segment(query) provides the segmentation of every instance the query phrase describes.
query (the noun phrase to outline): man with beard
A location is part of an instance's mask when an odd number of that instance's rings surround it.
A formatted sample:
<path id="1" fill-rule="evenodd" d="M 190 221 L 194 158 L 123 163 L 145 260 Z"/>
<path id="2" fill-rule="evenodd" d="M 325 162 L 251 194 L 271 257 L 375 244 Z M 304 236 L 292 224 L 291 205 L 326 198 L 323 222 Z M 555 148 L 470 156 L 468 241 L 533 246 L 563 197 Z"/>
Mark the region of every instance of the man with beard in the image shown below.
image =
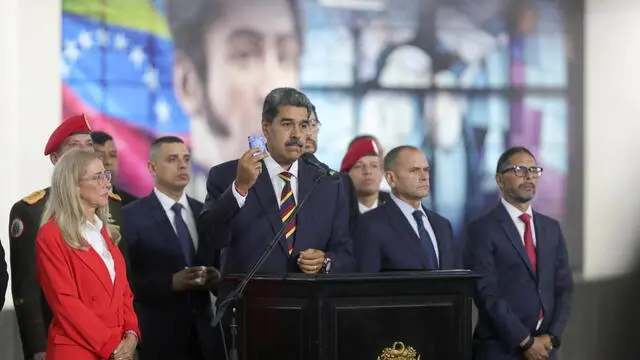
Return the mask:
<path id="1" fill-rule="evenodd" d="M 311 104 L 307 96 L 293 88 L 278 88 L 271 91 L 264 101 L 262 116 L 262 127 L 266 142 L 266 153 L 255 147 L 245 152 L 240 159 L 217 165 L 210 170 L 207 186 L 208 195 L 199 222 L 203 232 L 212 239 L 215 250 L 225 250 L 223 273 L 246 273 L 261 255 L 268 242 L 284 226 L 285 230 L 276 249 L 269 256 L 259 270 L 260 273 L 277 273 L 302 272 L 310 274 L 351 271 L 353 264 L 351 239 L 348 232 L 348 208 L 342 182 L 330 177 L 322 177 L 318 169 L 299 160 L 310 129 Z M 294 210 L 306 197 L 305 208 L 294 216 Z"/>
<path id="2" fill-rule="evenodd" d="M 533 154 L 525 147 L 514 147 L 505 151 L 499 159 L 496 171 L 496 181 L 502 196 L 499 204 L 490 212 L 469 225 L 464 265 L 483 277 L 476 282 L 475 300 L 480 315 L 474 333 L 473 358 L 479 360 L 554 359 L 570 314 L 573 283 L 565 240 L 558 221 L 532 210 L 531 204 L 543 169 L 539 167 Z"/>
<path id="3" fill-rule="evenodd" d="M 210 167 L 233 159 L 246 149 L 247 137 L 260 133 L 260 125 L 254 120 L 260 117 L 262 101 L 268 92 L 277 86 L 297 86 L 299 82 L 299 61 L 301 49 L 301 33 L 296 0 L 169 0 L 166 5 L 168 21 L 175 45 L 174 80 L 174 90 L 183 110 L 191 119 L 191 136 L 194 176 L 190 185 L 192 195 L 203 198 L 207 172 Z"/>

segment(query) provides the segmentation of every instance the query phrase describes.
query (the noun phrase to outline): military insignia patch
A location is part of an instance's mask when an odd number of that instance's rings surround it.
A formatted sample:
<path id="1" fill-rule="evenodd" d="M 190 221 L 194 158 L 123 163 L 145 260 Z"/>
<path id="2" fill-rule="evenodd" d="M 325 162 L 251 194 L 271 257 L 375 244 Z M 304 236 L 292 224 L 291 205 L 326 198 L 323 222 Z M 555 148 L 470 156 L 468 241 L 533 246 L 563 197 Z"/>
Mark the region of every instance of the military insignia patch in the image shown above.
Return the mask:
<path id="1" fill-rule="evenodd" d="M 16 219 L 13 219 L 10 225 L 10 236 L 14 238 L 18 238 L 19 237 L 23 234 L 24 230 L 24 225 L 23 221 L 19 218 L 14 218 Z"/>
<path id="2" fill-rule="evenodd" d="M 384 349 L 383 350 L 380 356 L 378 356 L 377 360 L 419 360 L 422 358 L 420 356 L 414 348 L 410 346 L 405 346 L 404 342 L 394 342 L 392 346 Z"/>
<path id="3" fill-rule="evenodd" d="M 46 192 L 45 190 L 39 190 L 32 193 L 23 199 L 23 201 L 30 205 L 32 205 L 36 203 L 42 199 L 45 196 Z"/>

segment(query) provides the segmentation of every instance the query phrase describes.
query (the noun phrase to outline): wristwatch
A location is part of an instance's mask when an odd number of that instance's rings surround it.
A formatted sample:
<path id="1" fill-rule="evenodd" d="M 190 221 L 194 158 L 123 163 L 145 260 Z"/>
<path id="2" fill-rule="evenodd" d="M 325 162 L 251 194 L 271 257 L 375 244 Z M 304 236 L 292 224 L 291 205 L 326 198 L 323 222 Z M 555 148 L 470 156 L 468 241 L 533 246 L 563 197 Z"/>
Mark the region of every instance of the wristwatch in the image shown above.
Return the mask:
<path id="1" fill-rule="evenodd" d="M 332 262 L 331 258 L 326 257 L 324 261 L 321 270 L 321 272 L 326 274 L 330 272 L 331 268 Z"/>
<path id="2" fill-rule="evenodd" d="M 550 334 L 550 338 L 553 349 L 557 349 L 560 347 L 561 343 L 560 339 L 554 335 L 552 334 Z"/>

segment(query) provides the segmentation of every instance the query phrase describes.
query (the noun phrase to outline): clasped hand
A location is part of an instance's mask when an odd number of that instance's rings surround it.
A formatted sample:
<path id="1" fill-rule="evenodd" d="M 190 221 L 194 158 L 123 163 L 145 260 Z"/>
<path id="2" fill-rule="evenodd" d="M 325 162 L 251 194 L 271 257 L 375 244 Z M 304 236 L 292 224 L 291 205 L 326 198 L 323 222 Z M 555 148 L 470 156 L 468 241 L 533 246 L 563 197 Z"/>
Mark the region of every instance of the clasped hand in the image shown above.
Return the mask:
<path id="1" fill-rule="evenodd" d="M 321 271 L 325 261 L 325 253 L 322 251 L 314 249 L 306 249 L 308 250 L 301 251 L 297 261 L 298 265 L 302 271 L 307 274 L 315 274 Z"/>

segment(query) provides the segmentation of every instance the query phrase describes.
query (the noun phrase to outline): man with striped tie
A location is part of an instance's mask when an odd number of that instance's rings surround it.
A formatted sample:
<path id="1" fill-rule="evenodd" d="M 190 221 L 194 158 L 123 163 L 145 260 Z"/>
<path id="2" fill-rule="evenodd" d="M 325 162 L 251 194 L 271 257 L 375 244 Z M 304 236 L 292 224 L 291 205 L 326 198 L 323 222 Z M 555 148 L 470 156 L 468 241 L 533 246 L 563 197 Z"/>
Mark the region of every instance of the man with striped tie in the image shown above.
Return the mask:
<path id="1" fill-rule="evenodd" d="M 266 150 L 263 154 L 259 148 L 250 149 L 238 160 L 230 161 L 214 167 L 210 170 L 207 182 L 207 196 L 200 220 L 201 231 L 210 239 L 216 249 L 223 250 L 223 273 L 246 273 L 265 250 L 270 240 L 284 227 L 284 231 L 277 248 L 273 251 L 259 270 L 260 273 L 278 273 L 301 272 L 311 274 L 331 272 L 347 272 L 353 269 L 352 244 L 348 229 L 348 204 L 340 181 L 331 177 L 323 177 L 317 168 L 298 160 L 303 152 L 303 147 L 311 131 L 310 116 L 312 106 L 307 96 L 294 88 L 276 88 L 269 93 L 264 102 L 262 116 L 262 128 L 266 141 Z M 295 208 L 305 200 L 303 209 L 297 212 Z"/>

